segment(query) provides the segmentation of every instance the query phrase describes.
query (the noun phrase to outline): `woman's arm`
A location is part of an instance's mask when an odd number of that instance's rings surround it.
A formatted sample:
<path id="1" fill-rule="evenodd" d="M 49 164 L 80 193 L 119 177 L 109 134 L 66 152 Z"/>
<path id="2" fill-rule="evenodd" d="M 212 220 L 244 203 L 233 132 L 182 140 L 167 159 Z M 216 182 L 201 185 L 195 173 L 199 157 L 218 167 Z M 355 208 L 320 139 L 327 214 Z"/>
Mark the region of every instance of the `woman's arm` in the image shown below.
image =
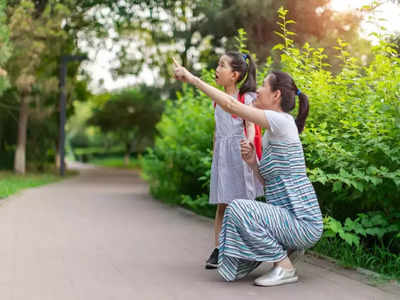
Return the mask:
<path id="1" fill-rule="evenodd" d="M 269 124 L 267 120 L 263 110 L 243 104 L 239 101 L 214 87 L 206 83 L 191 73 L 183 67 L 178 64 L 174 58 L 175 70 L 175 78 L 184 82 L 187 82 L 193 85 L 202 91 L 206 94 L 218 104 L 223 110 L 227 112 L 238 116 L 245 120 L 255 123 L 264 128 L 269 129 Z"/>
<path id="2" fill-rule="evenodd" d="M 254 145 L 247 140 L 243 140 L 240 142 L 241 150 L 241 155 L 244 161 L 246 162 L 256 175 L 256 176 L 262 185 L 266 184 L 264 179 L 261 175 L 259 171 L 257 158 L 255 149 Z"/>

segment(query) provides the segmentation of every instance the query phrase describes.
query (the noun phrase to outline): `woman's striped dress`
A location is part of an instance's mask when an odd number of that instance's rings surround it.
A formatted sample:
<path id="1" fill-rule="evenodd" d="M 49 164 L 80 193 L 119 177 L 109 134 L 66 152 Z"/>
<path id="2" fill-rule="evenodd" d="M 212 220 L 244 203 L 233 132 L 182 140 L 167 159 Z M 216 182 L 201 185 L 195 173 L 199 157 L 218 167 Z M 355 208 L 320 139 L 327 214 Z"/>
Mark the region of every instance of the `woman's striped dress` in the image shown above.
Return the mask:
<path id="1" fill-rule="evenodd" d="M 265 111 L 272 130 L 267 132 L 268 143 L 264 147 L 262 160 L 260 161 L 259 170 L 265 181 L 265 195 L 267 203 L 238 199 L 234 200 L 226 209 L 219 239 L 219 262 L 218 271 L 225 280 L 230 281 L 240 279 L 256 268 L 262 262 L 275 262 L 286 258 L 288 249 L 303 249 L 311 247 L 320 239 L 322 232 L 322 218 L 317 198 L 312 185 L 307 176 L 306 171 L 302 146 L 298 137 L 297 128 L 291 115 L 270 111 Z"/>

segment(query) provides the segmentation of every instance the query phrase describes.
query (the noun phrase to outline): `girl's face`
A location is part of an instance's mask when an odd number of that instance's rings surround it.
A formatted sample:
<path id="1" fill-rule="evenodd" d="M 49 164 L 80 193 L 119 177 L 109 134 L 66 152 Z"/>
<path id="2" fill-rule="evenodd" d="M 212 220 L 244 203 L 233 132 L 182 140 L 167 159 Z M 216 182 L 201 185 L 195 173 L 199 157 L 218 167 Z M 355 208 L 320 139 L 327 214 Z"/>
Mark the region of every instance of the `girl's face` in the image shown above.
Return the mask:
<path id="1" fill-rule="evenodd" d="M 263 85 L 257 89 L 257 97 L 255 101 L 253 103 L 255 107 L 266 110 L 266 109 L 279 111 L 280 110 L 280 102 L 281 94 L 280 90 L 272 91 L 271 88 L 268 78 L 272 75 L 268 75 L 264 80 Z"/>
<path id="2" fill-rule="evenodd" d="M 235 84 L 236 81 L 238 77 L 238 72 L 232 70 L 231 65 L 231 59 L 228 55 L 223 55 L 219 60 L 218 66 L 216 70 L 216 83 L 220 85 L 225 87 L 230 85 Z"/>

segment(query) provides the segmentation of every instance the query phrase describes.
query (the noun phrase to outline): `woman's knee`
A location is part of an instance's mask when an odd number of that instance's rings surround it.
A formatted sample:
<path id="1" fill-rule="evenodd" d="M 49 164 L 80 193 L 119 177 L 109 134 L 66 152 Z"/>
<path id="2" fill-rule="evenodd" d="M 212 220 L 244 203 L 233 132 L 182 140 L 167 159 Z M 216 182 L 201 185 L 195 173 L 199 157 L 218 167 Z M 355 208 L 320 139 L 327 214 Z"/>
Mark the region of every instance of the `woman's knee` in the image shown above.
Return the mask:
<path id="1" fill-rule="evenodd" d="M 229 204 L 229 208 L 234 211 L 236 211 L 246 209 L 246 205 L 247 200 L 241 199 L 235 199 Z"/>

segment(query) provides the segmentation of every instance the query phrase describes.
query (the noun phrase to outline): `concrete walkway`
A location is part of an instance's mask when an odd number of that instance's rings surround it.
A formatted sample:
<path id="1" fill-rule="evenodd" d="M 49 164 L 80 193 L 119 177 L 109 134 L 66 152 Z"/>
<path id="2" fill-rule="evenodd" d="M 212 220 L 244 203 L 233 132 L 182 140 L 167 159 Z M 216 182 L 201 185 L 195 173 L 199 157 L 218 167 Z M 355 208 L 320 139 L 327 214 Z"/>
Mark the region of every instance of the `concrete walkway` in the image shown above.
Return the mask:
<path id="1" fill-rule="evenodd" d="M 174 207 L 170 207 L 151 198 L 148 193 L 148 187 L 135 172 L 87 167 L 81 170 L 81 175 L 58 183 L 25 191 L 18 195 L 0 201 L 0 300 L 97 300 L 114 299 L 118 300 L 177 299 L 187 300 L 196 299 L 308 299 L 400 299 L 400 290 L 394 284 L 378 288 L 366 284 L 362 276 L 352 271 L 341 270 L 328 263 L 309 258 L 297 265 L 300 281 L 296 284 L 270 288 L 252 286 L 252 280 L 270 267 L 267 263 L 246 279 L 232 283 L 224 282 L 215 271 L 204 270 L 203 264 L 212 247 L 212 221 Z"/>

